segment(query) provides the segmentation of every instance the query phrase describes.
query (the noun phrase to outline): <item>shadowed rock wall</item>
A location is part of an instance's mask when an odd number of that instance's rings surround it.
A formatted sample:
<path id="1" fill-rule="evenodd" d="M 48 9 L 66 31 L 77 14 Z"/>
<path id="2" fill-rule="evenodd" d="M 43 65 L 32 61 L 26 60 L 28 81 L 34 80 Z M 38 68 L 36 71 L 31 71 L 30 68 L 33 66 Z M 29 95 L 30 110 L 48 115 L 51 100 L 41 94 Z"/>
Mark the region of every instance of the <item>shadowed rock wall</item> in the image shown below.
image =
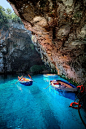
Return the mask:
<path id="1" fill-rule="evenodd" d="M 24 27 L 24 25 L 19 24 L 10 22 L 9 25 L 9 30 L 5 31 L 4 29 L 3 31 L 3 27 L 0 31 L 0 73 L 17 72 L 25 72 L 29 73 L 28 72 L 32 66 L 37 65 L 40 67 L 40 65 L 44 65 L 42 61 L 41 62 L 41 58 L 37 51 L 36 51 L 34 46 L 31 40 L 30 35 L 30 31 L 27 31 Z"/>
<path id="2" fill-rule="evenodd" d="M 26 29 L 32 31 L 32 40 L 41 56 L 44 62 L 53 68 L 55 67 L 58 73 L 58 74 L 63 75 L 74 80 L 74 81 L 84 83 L 86 79 L 86 1 L 84 0 L 57 0 L 24 0 L 20 1 L 16 0 L 8 0 L 15 12 L 21 19 Z"/>

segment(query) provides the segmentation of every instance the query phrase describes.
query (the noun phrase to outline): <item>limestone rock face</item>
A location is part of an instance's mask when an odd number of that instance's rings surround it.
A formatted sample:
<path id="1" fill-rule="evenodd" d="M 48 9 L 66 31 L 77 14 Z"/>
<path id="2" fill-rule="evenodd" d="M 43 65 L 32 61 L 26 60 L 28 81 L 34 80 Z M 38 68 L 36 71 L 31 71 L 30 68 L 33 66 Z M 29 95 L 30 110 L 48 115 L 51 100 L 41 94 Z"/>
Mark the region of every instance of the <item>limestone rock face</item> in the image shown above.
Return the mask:
<path id="1" fill-rule="evenodd" d="M 32 40 L 37 50 L 41 55 L 41 57 L 45 63 L 46 64 L 47 64 L 53 68 L 55 67 L 59 75 L 64 75 L 69 78 L 70 78 L 79 83 L 84 83 L 86 79 L 86 1 L 84 0 L 77 0 L 79 1 L 73 0 L 24 0 L 20 1 L 16 0 L 8 0 L 15 12 L 21 19 L 26 29 L 32 31 Z M 6 52 L 5 48 L 2 50 Z"/>
<path id="2" fill-rule="evenodd" d="M 23 27 L 25 26 L 17 23 L 10 23 L 10 25 L 9 30 L 5 31 L 4 32 L 3 27 L 1 31 L 0 29 L 0 73 L 13 72 L 28 72 L 31 67 L 35 65 L 43 65 L 42 60 L 41 62 L 41 58 L 37 51 L 36 51 L 34 46 L 31 40 L 30 35 L 30 31 L 28 31 Z"/>

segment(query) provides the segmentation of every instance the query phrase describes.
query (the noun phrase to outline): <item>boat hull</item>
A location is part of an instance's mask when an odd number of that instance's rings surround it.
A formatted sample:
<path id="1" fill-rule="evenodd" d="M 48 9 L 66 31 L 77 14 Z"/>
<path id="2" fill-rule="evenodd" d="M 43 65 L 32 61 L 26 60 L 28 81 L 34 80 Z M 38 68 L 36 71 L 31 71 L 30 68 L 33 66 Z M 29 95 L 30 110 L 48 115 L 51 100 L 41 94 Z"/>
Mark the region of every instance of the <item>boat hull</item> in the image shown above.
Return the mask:
<path id="1" fill-rule="evenodd" d="M 63 96 L 70 99 L 75 100 L 76 95 L 77 91 L 77 88 L 73 85 L 64 81 L 58 80 L 57 79 L 55 84 L 53 81 L 50 81 L 51 87 L 59 93 L 59 95 Z M 61 84 L 66 84 L 64 86 Z M 59 85 L 60 82 L 61 85 Z M 53 82 L 53 83 L 52 84 L 52 82 Z"/>
<path id="2" fill-rule="evenodd" d="M 25 82 L 18 81 L 23 85 L 27 86 L 31 86 L 33 83 L 33 81 Z"/>
<path id="3" fill-rule="evenodd" d="M 47 78 L 55 78 L 59 76 L 56 74 L 44 74 L 43 76 Z"/>
<path id="4" fill-rule="evenodd" d="M 25 77 L 20 77 L 18 76 L 19 83 L 26 86 L 31 86 L 33 84 L 33 80 Z"/>

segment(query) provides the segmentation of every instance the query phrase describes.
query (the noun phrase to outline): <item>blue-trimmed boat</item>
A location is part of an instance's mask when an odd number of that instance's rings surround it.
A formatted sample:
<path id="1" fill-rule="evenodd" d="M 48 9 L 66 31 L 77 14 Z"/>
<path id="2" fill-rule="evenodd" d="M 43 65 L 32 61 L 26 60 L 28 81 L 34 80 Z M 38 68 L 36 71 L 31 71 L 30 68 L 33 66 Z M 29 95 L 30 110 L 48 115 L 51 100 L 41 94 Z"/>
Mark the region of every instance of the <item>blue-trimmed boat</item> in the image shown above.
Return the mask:
<path id="1" fill-rule="evenodd" d="M 22 76 L 20 78 L 18 75 L 18 79 L 21 84 L 27 86 L 31 86 L 33 84 L 33 80 L 31 78 L 27 78 Z"/>
<path id="2" fill-rule="evenodd" d="M 60 80 L 51 80 L 50 83 L 52 86 L 53 87 L 57 90 L 63 90 L 72 92 L 77 91 L 77 87 L 72 84 L 71 83 Z"/>
<path id="3" fill-rule="evenodd" d="M 64 97 L 75 100 L 76 95 L 78 91 L 78 88 L 72 84 L 71 83 L 60 80 L 51 80 L 50 83 L 51 87 L 56 90 L 59 94 L 60 95 L 64 96 Z"/>

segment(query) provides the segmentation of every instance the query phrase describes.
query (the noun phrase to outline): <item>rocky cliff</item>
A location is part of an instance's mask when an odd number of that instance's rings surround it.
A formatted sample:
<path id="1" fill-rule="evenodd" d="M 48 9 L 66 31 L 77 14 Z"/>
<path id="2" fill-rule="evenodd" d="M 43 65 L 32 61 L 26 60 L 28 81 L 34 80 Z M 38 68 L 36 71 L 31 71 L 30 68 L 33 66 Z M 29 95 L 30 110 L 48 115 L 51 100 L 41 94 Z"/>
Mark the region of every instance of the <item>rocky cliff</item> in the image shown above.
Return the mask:
<path id="1" fill-rule="evenodd" d="M 49 65 L 52 68 L 56 68 L 58 74 L 63 75 L 74 80 L 74 81 L 84 83 L 86 79 L 86 0 L 59 0 L 24 0 L 20 1 L 16 0 L 8 0 L 15 12 L 21 19 L 26 29 L 32 31 L 32 40 L 36 46 L 38 51 L 41 55 L 41 57 L 45 63 Z"/>
<path id="2" fill-rule="evenodd" d="M 43 65 L 42 60 L 41 62 L 41 58 L 37 51 L 36 51 L 34 46 L 32 42 L 30 37 L 31 33 L 25 29 L 23 24 L 13 23 L 10 21 L 9 22 L 9 28 L 8 30 L 4 30 L 3 27 L 0 31 L 0 73 L 6 73 L 10 72 L 8 73 L 21 72 L 26 72 L 30 71 L 31 67 L 38 65 L 39 67 L 39 65 Z M 32 72 L 34 72 L 33 70 Z"/>

